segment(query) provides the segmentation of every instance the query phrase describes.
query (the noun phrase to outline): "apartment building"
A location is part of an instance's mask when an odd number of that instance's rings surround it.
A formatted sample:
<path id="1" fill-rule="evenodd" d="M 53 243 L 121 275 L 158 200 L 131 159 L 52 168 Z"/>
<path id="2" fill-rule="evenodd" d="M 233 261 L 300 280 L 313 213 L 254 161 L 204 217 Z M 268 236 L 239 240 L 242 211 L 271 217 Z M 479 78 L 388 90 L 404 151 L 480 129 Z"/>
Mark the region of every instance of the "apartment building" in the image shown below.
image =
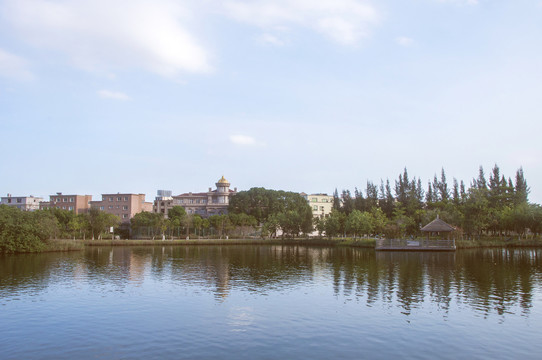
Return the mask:
<path id="1" fill-rule="evenodd" d="M 65 195 L 60 192 L 57 192 L 56 195 L 50 195 L 50 200 L 47 202 L 42 201 L 39 205 L 39 209 L 46 209 L 55 208 L 65 210 L 72 211 L 76 214 L 85 213 L 90 209 L 90 203 L 92 200 L 92 195 Z"/>
<path id="2" fill-rule="evenodd" d="M 313 217 L 325 218 L 330 214 L 333 207 L 333 196 L 325 194 L 310 194 L 300 193 L 306 199 L 308 203 L 311 207 L 313 215 Z"/>
<path id="3" fill-rule="evenodd" d="M 31 195 L 29 196 L 13 196 L 8 193 L 6 197 L 1 197 L 0 201 L 0 205 L 4 205 L 16 207 L 23 211 L 32 211 L 40 209 L 40 203 L 44 199 L 40 197 L 35 197 Z"/>
<path id="4" fill-rule="evenodd" d="M 153 208 L 153 204 L 150 202 L 145 202 L 145 194 L 114 193 L 116 194 L 102 194 L 102 201 L 91 201 L 91 207 L 101 210 L 119 217 L 123 223 L 128 223 L 135 214 L 145 211 L 152 212 Z"/>

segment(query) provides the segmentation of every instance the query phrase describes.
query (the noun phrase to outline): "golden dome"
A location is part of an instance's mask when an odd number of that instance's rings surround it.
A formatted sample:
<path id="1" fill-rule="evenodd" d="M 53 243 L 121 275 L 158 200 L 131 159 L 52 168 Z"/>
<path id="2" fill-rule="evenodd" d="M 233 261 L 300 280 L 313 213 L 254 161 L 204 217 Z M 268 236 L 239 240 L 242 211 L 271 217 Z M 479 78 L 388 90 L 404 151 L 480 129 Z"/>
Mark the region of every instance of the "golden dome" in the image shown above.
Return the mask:
<path id="1" fill-rule="evenodd" d="M 218 184 L 229 184 L 229 183 L 224 177 L 223 175 L 219 181 L 218 179 Z"/>

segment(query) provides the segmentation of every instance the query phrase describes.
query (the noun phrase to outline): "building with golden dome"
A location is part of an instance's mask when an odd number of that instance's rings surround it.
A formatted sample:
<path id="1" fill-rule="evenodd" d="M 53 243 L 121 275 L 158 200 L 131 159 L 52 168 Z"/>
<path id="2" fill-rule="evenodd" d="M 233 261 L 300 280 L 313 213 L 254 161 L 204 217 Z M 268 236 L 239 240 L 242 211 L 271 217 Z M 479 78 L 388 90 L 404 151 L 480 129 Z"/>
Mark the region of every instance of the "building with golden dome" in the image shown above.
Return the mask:
<path id="1" fill-rule="evenodd" d="M 230 198 L 237 193 L 237 188 L 230 190 L 230 184 L 223 176 L 215 183 L 216 189 L 209 188 L 207 192 L 194 193 L 190 192 L 181 194 L 176 196 L 171 196 L 171 191 L 159 190 L 157 198 L 154 202 L 153 211 L 157 213 L 162 213 L 167 217 L 168 211 L 174 206 L 182 206 L 188 214 L 197 214 L 204 218 L 215 215 L 227 214 Z"/>

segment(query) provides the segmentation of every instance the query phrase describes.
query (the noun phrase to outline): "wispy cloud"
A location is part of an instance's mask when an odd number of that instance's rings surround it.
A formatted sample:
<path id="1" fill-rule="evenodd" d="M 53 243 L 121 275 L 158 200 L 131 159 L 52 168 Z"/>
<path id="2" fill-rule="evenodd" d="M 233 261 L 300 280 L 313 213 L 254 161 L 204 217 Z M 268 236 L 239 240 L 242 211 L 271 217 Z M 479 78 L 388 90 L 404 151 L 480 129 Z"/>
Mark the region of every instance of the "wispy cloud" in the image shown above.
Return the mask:
<path id="1" fill-rule="evenodd" d="M 8 78 L 25 81 L 33 79 L 33 75 L 28 69 L 28 61 L 21 57 L 13 54 L 4 50 L 0 49 L 0 76 Z"/>
<path id="2" fill-rule="evenodd" d="M 116 68 L 143 69 L 168 77 L 174 77 L 183 72 L 196 73 L 204 73 L 211 70 L 208 54 L 203 47 L 187 29 L 191 19 L 190 12 L 174 0 L 81 0 L 75 1 L 53 0 L 5 0 L 2 10 L 18 35 L 28 42 L 42 48 L 56 50 L 68 56 L 76 66 L 87 69 L 109 71 Z"/>
<path id="3" fill-rule="evenodd" d="M 96 93 L 102 98 L 120 100 L 124 101 L 131 100 L 131 98 L 127 95 L 125 93 L 107 90 L 101 90 Z"/>
<path id="4" fill-rule="evenodd" d="M 242 146 L 253 146 L 258 145 L 258 143 L 254 137 L 243 135 L 238 134 L 236 135 L 231 135 L 229 138 L 231 143 Z"/>
<path id="5" fill-rule="evenodd" d="M 236 0 L 230 0 L 225 3 L 225 8 L 228 15 L 237 20 L 266 29 L 273 29 L 279 27 L 289 27 L 298 26 L 310 29 L 321 33 L 335 41 L 347 45 L 353 45 L 369 35 L 371 27 L 379 21 L 379 14 L 369 1 L 362 0 L 258 0 L 249 2 Z"/>
<path id="6" fill-rule="evenodd" d="M 451 3 L 459 5 L 477 5 L 479 4 L 479 0 L 437 0 L 438 2 L 445 3 Z"/>
<path id="7" fill-rule="evenodd" d="M 258 37 L 259 41 L 265 44 L 268 44 L 276 46 L 284 46 L 285 42 L 278 37 L 274 35 L 268 33 L 264 33 Z"/>
<path id="8" fill-rule="evenodd" d="M 409 47 L 413 45 L 414 41 L 412 38 L 411 38 L 403 36 L 396 38 L 396 43 L 401 46 L 405 47 Z"/>

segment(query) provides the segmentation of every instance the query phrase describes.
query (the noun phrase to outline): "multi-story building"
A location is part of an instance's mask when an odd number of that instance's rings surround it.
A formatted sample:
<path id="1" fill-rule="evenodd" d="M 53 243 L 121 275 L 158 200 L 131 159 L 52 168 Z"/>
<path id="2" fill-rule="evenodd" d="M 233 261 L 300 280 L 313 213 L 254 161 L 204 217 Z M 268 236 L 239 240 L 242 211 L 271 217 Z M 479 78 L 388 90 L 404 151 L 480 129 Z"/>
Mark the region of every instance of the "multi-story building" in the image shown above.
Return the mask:
<path id="1" fill-rule="evenodd" d="M 206 218 L 213 215 L 227 214 L 230 198 L 237 193 L 237 188 L 230 190 L 230 183 L 222 176 L 215 185 L 216 189 L 209 188 L 208 192 L 194 193 L 190 192 L 171 197 L 171 191 L 160 190 L 154 202 L 153 211 L 158 213 L 162 213 L 167 217 L 168 211 L 174 206 L 182 206 L 188 214 L 196 214 Z"/>
<path id="2" fill-rule="evenodd" d="M 300 193 L 307 201 L 311 207 L 313 215 L 313 217 L 325 218 L 330 214 L 333 207 L 333 197 L 326 194 L 310 194 Z"/>
<path id="3" fill-rule="evenodd" d="M 101 210 L 119 217 L 123 223 L 127 223 L 136 214 L 144 211 L 151 212 L 152 210 L 152 202 L 145 202 L 145 194 L 125 194 L 117 193 L 115 194 L 102 194 L 102 201 L 91 201 L 91 207 Z"/>
<path id="4" fill-rule="evenodd" d="M 72 211 L 76 214 L 85 213 L 90 209 L 90 203 L 92 200 L 92 195 L 65 195 L 59 192 L 54 195 L 50 195 L 50 202 L 41 202 L 39 206 L 40 209 L 46 209 L 55 208 L 59 209 Z"/>
<path id="5" fill-rule="evenodd" d="M 40 197 L 35 197 L 31 195 L 29 196 L 13 196 L 9 193 L 6 197 L 1 197 L 0 205 L 4 205 L 16 207 L 24 211 L 32 211 L 40 209 L 40 203 L 44 199 Z"/>

